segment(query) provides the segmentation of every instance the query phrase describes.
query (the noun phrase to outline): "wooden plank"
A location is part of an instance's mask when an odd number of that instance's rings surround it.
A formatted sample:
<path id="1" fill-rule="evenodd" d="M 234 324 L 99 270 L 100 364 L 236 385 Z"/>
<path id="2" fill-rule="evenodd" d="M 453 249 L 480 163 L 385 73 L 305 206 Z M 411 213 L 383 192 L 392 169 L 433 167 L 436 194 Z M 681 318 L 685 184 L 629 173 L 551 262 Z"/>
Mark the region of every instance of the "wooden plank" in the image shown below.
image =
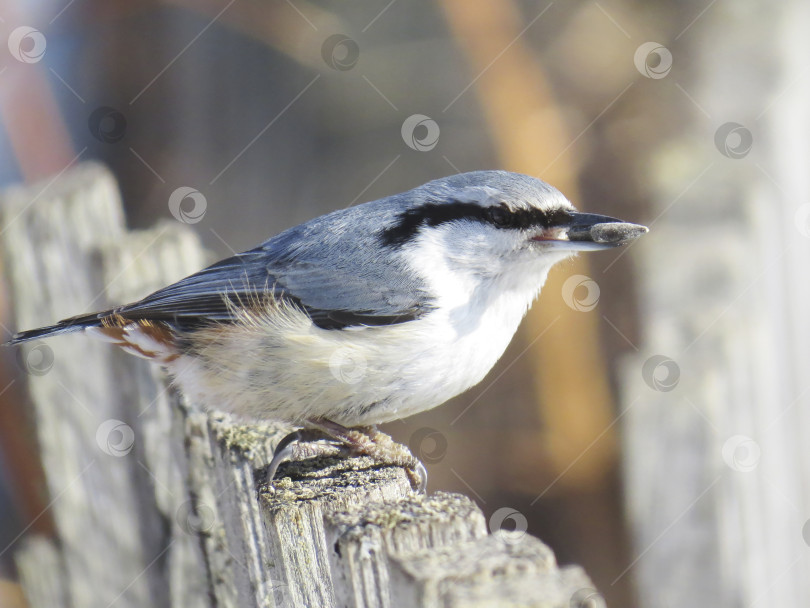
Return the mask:
<path id="1" fill-rule="evenodd" d="M 796 76 L 810 50 L 810 40 L 803 25 L 810 17 L 808 2 L 788 1 L 767 7 L 751 0 L 734 4 L 748 17 L 730 30 L 722 13 L 707 12 L 690 43 L 695 73 L 678 83 L 711 114 L 711 122 L 697 121 L 689 136 L 663 143 L 650 162 L 652 231 L 632 251 L 640 273 L 641 326 L 645 337 L 641 353 L 627 362 L 622 384 L 625 493 L 636 550 L 625 576 L 635 576 L 640 604 L 653 608 L 676 606 L 810 606 L 810 564 L 807 560 L 810 462 L 806 437 L 810 428 L 810 388 L 807 371 L 810 361 L 807 262 L 810 257 L 810 185 L 806 169 L 810 156 L 809 125 L 810 81 Z M 763 42 L 752 48 L 753 37 Z"/>
<path id="2" fill-rule="evenodd" d="M 463 495 L 440 492 L 430 496 L 414 494 L 392 503 L 365 504 L 359 509 L 335 512 L 326 518 L 326 544 L 332 564 L 332 575 L 335 582 L 337 606 L 380 607 L 398 606 L 390 594 L 389 556 L 476 539 L 487 535 L 485 516 L 472 500 Z"/>
<path id="3" fill-rule="evenodd" d="M 254 470 L 265 466 L 272 457 L 272 448 L 290 429 L 270 424 L 241 424 L 224 414 L 208 415 L 191 411 L 191 406 L 186 405 L 186 440 L 190 474 L 189 479 L 195 501 L 185 506 L 191 531 L 200 533 L 208 570 L 208 578 L 218 606 L 273 606 L 275 566 L 257 500 Z"/>
<path id="4" fill-rule="evenodd" d="M 558 568 L 552 551 L 540 541 L 528 535 L 499 531 L 494 534 L 469 542 L 412 552 L 393 557 L 391 561 L 391 596 L 400 608 L 461 606 L 490 607 L 500 606 L 549 607 L 591 606 L 598 607 L 601 599 L 582 570 L 578 567 Z"/>
<path id="5" fill-rule="evenodd" d="M 152 571 L 134 581 L 132 572 L 141 572 L 161 553 L 161 516 L 155 507 L 140 500 L 145 491 L 137 462 L 144 459 L 140 425 L 116 374 L 120 354 L 110 355 L 110 346 L 74 335 L 22 348 L 24 361 L 34 361 L 28 376 L 42 458 L 66 576 L 64 583 L 69 606 L 105 606 L 117 598 L 126 602 L 160 606 L 166 583 Z M 86 165 L 64 174 L 59 180 L 31 188 L 10 190 L 4 194 L 1 209 L 3 259 L 8 283 L 15 300 L 14 311 L 18 327 L 33 327 L 106 305 L 100 248 L 124 237 L 123 216 L 115 182 L 107 172 L 97 165 Z M 130 377 L 148 373 L 145 362 L 135 362 Z M 36 369 L 36 361 L 49 360 L 49 368 Z M 30 359 L 37 354 L 46 359 Z"/>
<path id="6" fill-rule="evenodd" d="M 331 575 L 329 553 L 334 549 L 327 546 L 324 519 L 337 512 L 350 510 L 364 504 L 396 500 L 411 492 L 411 486 L 404 469 L 393 467 L 380 467 L 368 458 L 354 458 L 348 461 L 344 459 L 310 459 L 284 465 L 279 469 L 280 480 L 276 481 L 274 490 L 266 488 L 260 495 L 260 502 L 278 573 L 276 581 L 277 592 L 284 606 L 332 607 L 336 601 Z"/>

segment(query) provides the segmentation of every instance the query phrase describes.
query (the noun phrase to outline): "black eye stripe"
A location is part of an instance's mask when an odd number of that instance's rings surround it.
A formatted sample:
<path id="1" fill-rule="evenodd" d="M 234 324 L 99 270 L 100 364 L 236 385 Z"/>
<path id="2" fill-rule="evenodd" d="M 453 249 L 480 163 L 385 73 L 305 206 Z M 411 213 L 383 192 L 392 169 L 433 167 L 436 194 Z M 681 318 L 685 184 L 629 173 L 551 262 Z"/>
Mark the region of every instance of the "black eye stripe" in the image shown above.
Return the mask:
<path id="1" fill-rule="evenodd" d="M 525 229 L 536 227 L 550 227 L 562 225 L 571 222 L 572 217 L 567 211 L 560 209 L 556 209 L 552 211 L 546 211 L 538 209 L 526 209 L 510 210 L 503 203 L 499 206 L 489 208 L 490 214 L 489 221 L 498 227 Z M 498 218 L 492 216 L 497 209 L 499 211 Z M 504 221 L 502 217 L 505 212 L 508 220 Z"/>
<path id="2" fill-rule="evenodd" d="M 505 205 L 500 205 L 496 206 L 493 206 L 486 209 L 486 217 L 488 221 L 497 227 L 507 228 L 513 224 L 514 216 Z"/>
<path id="3" fill-rule="evenodd" d="M 474 203 L 453 202 L 441 204 L 433 203 L 427 203 L 401 213 L 396 224 L 380 233 L 380 238 L 383 245 L 401 245 L 413 239 L 423 225 L 434 227 L 444 223 L 464 219 L 485 220 L 484 216 L 486 209 Z"/>
<path id="4" fill-rule="evenodd" d="M 380 240 L 383 245 L 401 245 L 415 238 L 420 228 L 425 225 L 433 227 L 446 223 L 459 220 L 472 220 L 490 224 L 498 228 L 509 229 L 524 229 L 534 227 L 549 227 L 562 225 L 571 221 L 571 216 L 567 211 L 560 209 L 549 211 L 534 209 L 511 210 L 503 203 L 485 208 L 475 203 L 452 202 L 453 203 L 427 203 L 401 213 L 396 224 L 380 233 Z"/>

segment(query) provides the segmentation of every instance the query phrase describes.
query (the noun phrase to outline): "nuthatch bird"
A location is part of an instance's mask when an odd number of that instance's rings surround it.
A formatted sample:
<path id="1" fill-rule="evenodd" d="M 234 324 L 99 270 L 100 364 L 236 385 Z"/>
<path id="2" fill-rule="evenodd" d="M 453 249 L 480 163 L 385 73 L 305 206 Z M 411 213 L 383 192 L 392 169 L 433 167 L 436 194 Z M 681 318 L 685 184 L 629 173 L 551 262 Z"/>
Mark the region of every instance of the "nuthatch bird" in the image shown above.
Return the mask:
<path id="1" fill-rule="evenodd" d="M 432 409 L 481 381 L 503 353 L 554 264 L 580 251 L 605 249 L 630 243 L 648 228 L 600 215 L 578 212 L 558 190 L 536 178 L 503 171 L 477 171 L 435 180 L 404 193 L 329 213 L 282 232 L 254 249 L 229 257 L 136 302 L 101 312 L 71 317 L 51 326 L 19 332 L 10 344 L 81 330 L 96 335 L 164 366 L 187 397 L 209 409 L 226 411 L 242 417 L 282 421 L 304 428 L 281 441 L 267 475 L 271 480 L 281 459 L 295 455 L 299 440 L 328 438 L 353 453 L 408 466 L 426 481 L 423 467 L 408 451 L 377 431 L 374 425 Z"/>

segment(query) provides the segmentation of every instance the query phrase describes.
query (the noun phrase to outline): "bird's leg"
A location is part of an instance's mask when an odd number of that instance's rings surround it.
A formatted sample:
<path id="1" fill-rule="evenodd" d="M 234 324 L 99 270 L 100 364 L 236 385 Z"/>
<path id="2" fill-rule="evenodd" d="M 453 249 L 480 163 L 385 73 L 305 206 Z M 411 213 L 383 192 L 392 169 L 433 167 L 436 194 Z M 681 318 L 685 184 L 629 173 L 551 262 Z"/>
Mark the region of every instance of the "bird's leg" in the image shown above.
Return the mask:
<path id="1" fill-rule="evenodd" d="M 412 485 L 421 492 L 425 493 L 427 482 L 427 472 L 424 466 L 411 452 L 407 446 L 397 443 L 388 435 L 380 431 L 374 426 L 369 426 L 349 428 L 324 418 L 308 419 L 309 425 L 346 446 L 355 455 L 367 455 L 379 463 L 400 466 L 406 469 Z"/>

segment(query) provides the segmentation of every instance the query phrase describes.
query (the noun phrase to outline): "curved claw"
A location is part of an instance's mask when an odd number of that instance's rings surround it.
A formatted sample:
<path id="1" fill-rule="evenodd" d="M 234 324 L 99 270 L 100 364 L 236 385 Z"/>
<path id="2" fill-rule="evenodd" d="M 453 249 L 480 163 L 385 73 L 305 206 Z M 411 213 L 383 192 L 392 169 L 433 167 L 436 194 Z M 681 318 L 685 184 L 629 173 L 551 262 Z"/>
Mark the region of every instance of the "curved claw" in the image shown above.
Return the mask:
<path id="1" fill-rule="evenodd" d="M 293 445 L 302 439 L 302 430 L 297 430 L 290 433 L 283 438 L 279 442 L 276 447 L 271 461 L 265 469 L 265 482 L 268 483 L 272 482 L 279 467 L 282 462 L 290 458 L 293 454 Z"/>

